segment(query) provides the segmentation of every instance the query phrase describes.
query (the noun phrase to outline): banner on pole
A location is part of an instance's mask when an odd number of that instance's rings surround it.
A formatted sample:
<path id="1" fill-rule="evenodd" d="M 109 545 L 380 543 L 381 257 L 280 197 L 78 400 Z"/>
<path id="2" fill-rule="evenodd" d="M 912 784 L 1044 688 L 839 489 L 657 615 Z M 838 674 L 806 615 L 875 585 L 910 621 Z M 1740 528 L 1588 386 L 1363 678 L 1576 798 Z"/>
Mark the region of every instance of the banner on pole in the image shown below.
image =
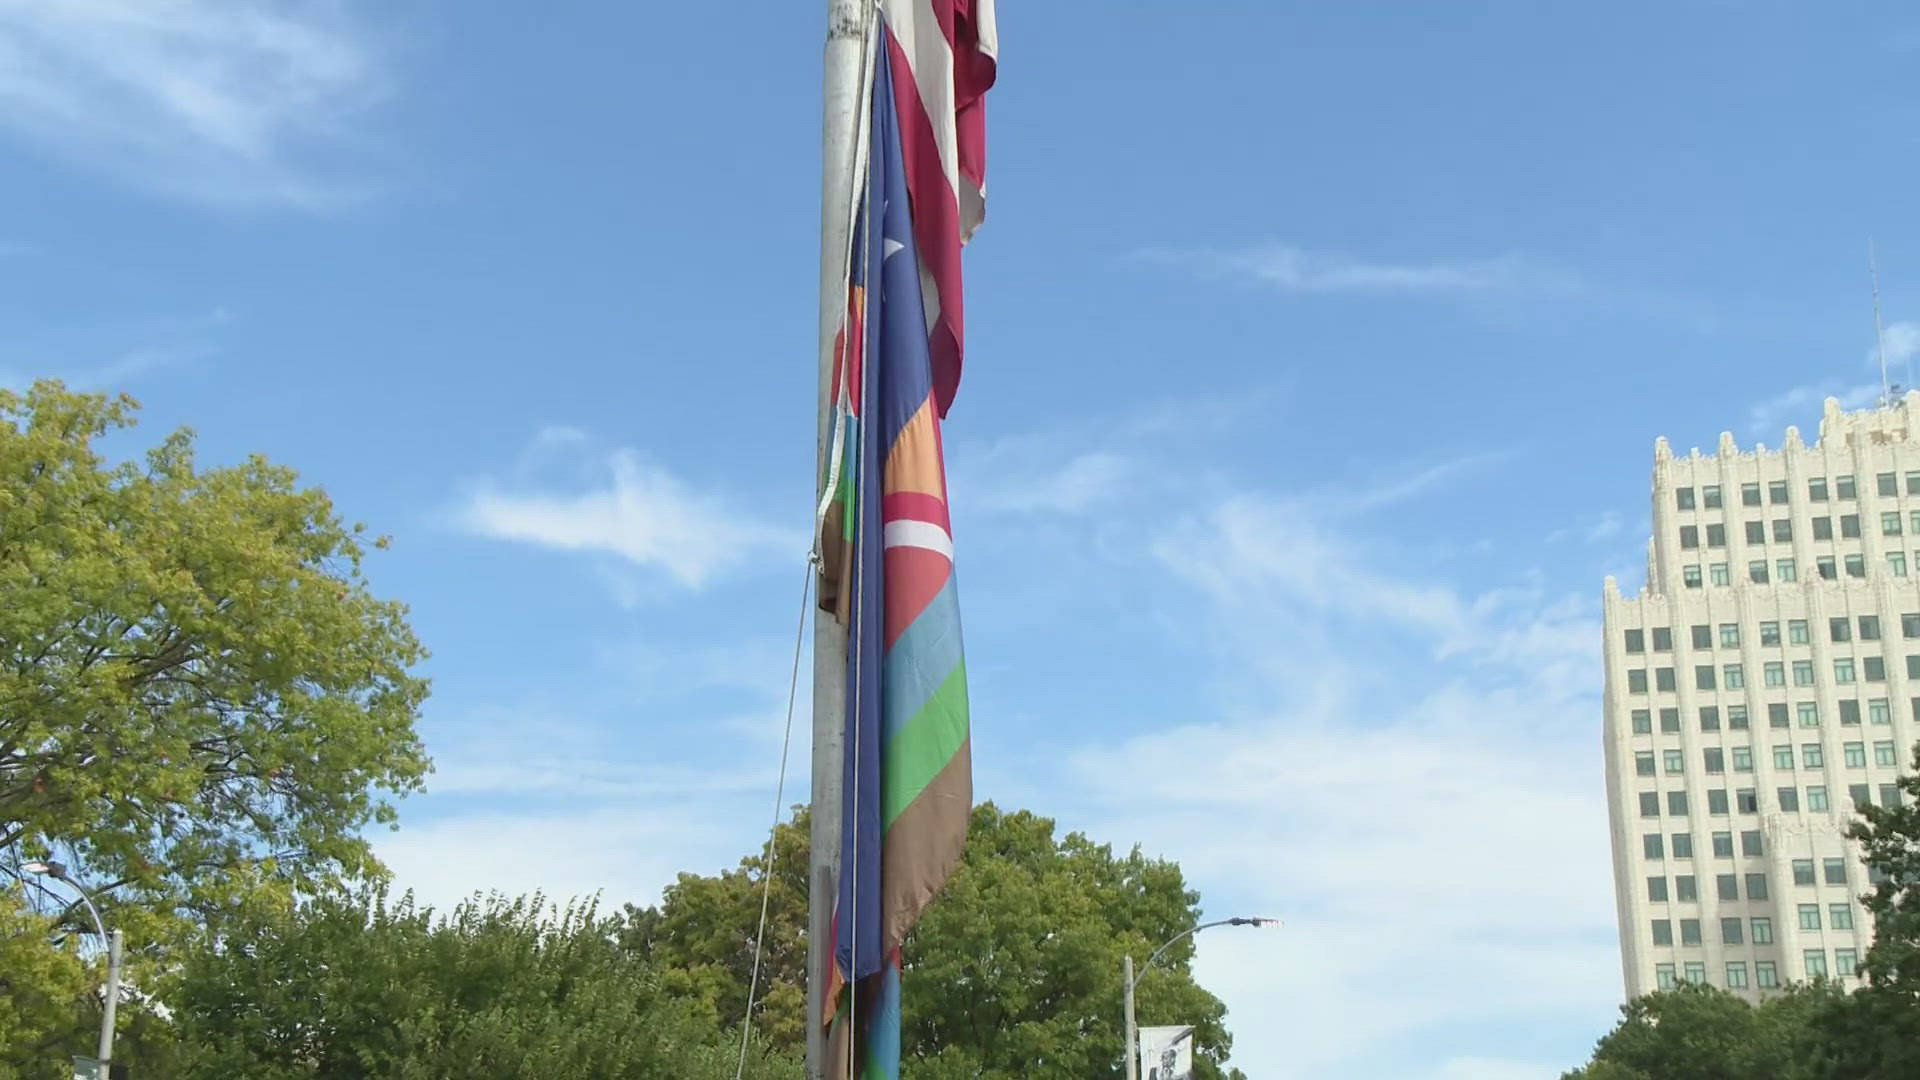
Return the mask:
<path id="1" fill-rule="evenodd" d="M 1139 1028 L 1140 1074 L 1147 1080 L 1193 1080 L 1193 1026 L 1160 1026 Z"/>

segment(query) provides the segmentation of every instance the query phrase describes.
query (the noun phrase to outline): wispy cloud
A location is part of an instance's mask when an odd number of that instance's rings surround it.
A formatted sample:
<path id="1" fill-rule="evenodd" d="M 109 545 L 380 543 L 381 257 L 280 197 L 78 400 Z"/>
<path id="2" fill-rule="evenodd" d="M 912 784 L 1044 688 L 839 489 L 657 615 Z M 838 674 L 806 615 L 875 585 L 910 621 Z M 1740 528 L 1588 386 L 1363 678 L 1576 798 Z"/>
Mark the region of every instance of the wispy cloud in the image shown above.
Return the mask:
<path id="1" fill-rule="evenodd" d="M 1915 359 L 1920 357 L 1920 322 L 1901 321 L 1887 325 L 1883 330 L 1881 343 L 1890 377 L 1897 381 L 1906 381 L 1907 366 Z M 1877 354 L 1873 361 L 1879 361 Z"/>
<path id="2" fill-rule="evenodd" d="M 1843 408 L 1854 409 L 1872 405 L 1882 393 L 1878 382 L 1849 385 L 1831 381 L 1795 387 L 1750 407 L 1745 433 L 1770 445 L 1779 445 L 1788 425 L 1799 425 L 1803 440 L 1810 442 L 1814 439 L 1823 403 L 1827 397 L 1838 398 Z"/>
<path id="3" fill-rule="evenodd" d="M 762 556 L 785 552 L 797 559 L 807 544 L 800 532 L 766 523 L 714 494 L 694 490 L 662 466 L 629 449 L 601 450 L 582 433 L 556 428 L 541 433 L 511 480 L 482 479 L 469 484 L 456 514 L 460 523 L 475 534 L 563 551 L 611 557 L 628 566 L 663 572 L 682 587 L 699 588 L 723 573 Z M 557 463 L 565 476 L 556 481 L 552 474 Z"/>
<path id="4" fill-rule="evenodd" d="M 1234 248 L 1157 249 L 1144 253 L 1149 257 L 1186 262 L 1282 291 L 1297 293 L 1466 293 L 1495 292 L 1579 296 L 1591 291 L 1583 278 L 1570 271 L 1539 265 L 1514 255 L 1483 259 L 1419 262 L 1371 261 L 1340 252 L 1318 252 L 1288 243 L 1273 242 Z"/>
<path id="5" fill-rule="evenodd" d="M 223 204 L 323 204 L 346 195 L 347 186 L 319 174 L 320 158 L 351 139 L 351 119 L 379 97 L 385 80 L 371 51 L 336 3 L 239 0 L 0 0 L 0 124 L 56 156 L 161 194 Z"/>

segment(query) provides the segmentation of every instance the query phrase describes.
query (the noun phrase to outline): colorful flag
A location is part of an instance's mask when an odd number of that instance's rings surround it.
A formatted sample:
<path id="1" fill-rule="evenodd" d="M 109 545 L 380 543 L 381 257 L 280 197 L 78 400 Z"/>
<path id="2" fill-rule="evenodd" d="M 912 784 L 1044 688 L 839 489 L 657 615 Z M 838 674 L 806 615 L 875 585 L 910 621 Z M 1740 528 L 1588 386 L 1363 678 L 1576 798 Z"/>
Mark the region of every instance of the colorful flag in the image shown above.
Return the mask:
<path id="1" fill-rule="evenodd" d="M 840 416 L 839 535 L 846 542 L 837 598 L 848 632 L 840 876 L 829 1000 L 831 1009 L 830 1075 L 885 1080 L 898 1078 L 901 943 L 961 859 L 972 804 L 968 712 L 937 397 L 914 200 L 892 64 L 876 64 L 872 92 L 871 150 L 863 203 L 856 213 L 849 310 L 835 395 Z"/>

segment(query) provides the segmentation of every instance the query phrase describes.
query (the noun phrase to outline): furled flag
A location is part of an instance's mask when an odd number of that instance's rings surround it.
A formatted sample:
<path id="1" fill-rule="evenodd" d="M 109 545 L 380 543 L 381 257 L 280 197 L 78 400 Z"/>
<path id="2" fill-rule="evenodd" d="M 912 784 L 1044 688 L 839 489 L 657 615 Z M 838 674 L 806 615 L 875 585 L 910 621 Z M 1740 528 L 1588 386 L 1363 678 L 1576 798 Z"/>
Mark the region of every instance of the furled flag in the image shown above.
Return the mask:
<path id="1" fill-rule="evenodd" d="M 901 947 L 905 936 L 960 861 L 972 807 L 968 710 L 941 441 L 941 405 L 927 296 L 940 288 L 925 272 L 923 205 L 911 181 L 913 139 L 896 104 L 902 81 L 899 63 L 874 65 L 870 148 L 865 193 L 856 216 L 848 319 L 843 335 L 835 397 L 840 415 L 839 536 L 844 552 L 835 601 L 848 630 L 841 857 L 829 994 L 829 1076 L 895 1080 L 899 1070 Z M 957 312 L 957 276 L 948 297 Z M 890 52 L 899 39 L 886 32 Z"/>

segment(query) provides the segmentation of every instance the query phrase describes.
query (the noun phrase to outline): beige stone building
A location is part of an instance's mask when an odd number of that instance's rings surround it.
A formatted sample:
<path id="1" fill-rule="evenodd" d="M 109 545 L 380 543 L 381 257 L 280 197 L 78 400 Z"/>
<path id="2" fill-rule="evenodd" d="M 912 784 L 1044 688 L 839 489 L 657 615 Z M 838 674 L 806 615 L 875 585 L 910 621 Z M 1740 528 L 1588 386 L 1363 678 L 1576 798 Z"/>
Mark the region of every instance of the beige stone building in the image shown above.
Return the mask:
<path id="1" fill-rule="evenodd" d="M 1856 803 L 1898 799 L 1893 783 L 1912 756 L 1920 696 L 1920 392 L 1884 407 L 1845 413 L 1830 399 L 1812 446 L 1788 427 L 1783 447 L 1742 450 L 1724 433 L 1715 454 L 1674 455 L 1663 437 L 1655 445 L 1647 580 L 1639 595 L 1622 596 L 1614 579 L 1605 581 L 1605 762 L 1623 969 L 1629 997 L 1682 981 L 1706 981 L 1754 998 L 1817 974 L 1848 979 L 1871 941 L 1873 927 L 1857 897 L 1869 888 L 1868 872 L 1841 833 Z"/>

